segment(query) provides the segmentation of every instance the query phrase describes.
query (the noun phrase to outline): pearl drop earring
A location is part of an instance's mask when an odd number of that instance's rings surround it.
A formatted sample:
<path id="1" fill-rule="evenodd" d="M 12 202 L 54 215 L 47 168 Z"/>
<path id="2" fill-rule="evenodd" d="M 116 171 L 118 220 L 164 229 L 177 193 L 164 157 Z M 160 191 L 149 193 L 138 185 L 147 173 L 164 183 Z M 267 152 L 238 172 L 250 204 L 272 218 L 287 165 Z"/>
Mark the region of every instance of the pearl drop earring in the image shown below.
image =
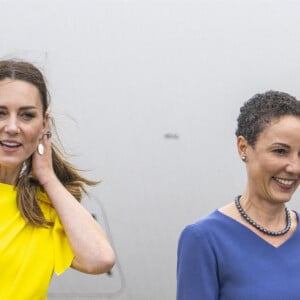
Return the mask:
<path id="1" fill-rule="evenodd" d="M 40 155 L 43 155 L 44 153 L 44 148 L 43 144 L 39 143 L 38 146 L 37 150 Z"/>

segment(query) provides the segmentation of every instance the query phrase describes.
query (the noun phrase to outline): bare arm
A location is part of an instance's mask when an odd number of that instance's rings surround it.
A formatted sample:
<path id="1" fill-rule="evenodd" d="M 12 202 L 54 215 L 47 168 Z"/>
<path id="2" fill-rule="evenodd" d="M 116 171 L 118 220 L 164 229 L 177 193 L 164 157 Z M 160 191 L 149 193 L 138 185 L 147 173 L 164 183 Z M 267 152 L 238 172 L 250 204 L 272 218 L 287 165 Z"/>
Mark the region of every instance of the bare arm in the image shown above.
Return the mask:
<path id="1" fill-rule="evenodd" d="M 107 237 L 103 230 L 90 214 L 67 190 L 57 178 L 52 168 L 51 147 L 51 141 L 44 136 L 42 142 L 45 148 L 45 152 L 42 156 L 37 153 L 33 154 L 33 170 L 35 175 L 51 200 L 54 207 L 61 221 L 64 228 L 72 249 L 75 255 L 75 257 L 72 263 L 72 267 L 82 272 L 96 274 L 107 272 L 113 267 L 115 260 L 114 254 Z"/>

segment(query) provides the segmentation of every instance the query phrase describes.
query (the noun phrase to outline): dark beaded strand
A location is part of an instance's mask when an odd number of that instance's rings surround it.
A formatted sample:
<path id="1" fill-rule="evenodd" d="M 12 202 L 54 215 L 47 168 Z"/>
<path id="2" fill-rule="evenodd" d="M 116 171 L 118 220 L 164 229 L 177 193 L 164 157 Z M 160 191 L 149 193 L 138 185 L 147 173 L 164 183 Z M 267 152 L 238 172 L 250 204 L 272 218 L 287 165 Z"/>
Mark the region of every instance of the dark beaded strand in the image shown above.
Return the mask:
<path id="1" fill-rule="evenodd" d="M 242 217 L 250 224 L 257 229 L 265 234 L 273 236 L 280 236 L 285 234 L 290 230 L 291 226 L 291 219 L 289 210 L 285 207 L 286 219 L 286 227 L 283 229 L 279 231 L 271 231 L 264 228 L 260 225 L 258 224 L 248 216 L 241 206 L 239 200 L 241 196 L 237 196 L 235 199 L 235 205 Z"/>

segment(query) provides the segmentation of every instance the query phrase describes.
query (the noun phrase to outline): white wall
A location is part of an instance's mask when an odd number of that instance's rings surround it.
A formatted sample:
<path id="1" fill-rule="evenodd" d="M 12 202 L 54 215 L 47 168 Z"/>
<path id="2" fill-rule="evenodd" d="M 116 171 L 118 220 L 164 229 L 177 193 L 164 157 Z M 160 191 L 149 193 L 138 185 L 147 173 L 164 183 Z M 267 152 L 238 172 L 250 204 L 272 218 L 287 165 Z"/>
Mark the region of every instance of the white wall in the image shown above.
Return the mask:
<path id="1" fill-rule="evenodd" d="M 73 153 L 72 161 L 79 167 L 90 170 L 87 174 L 93 179 L 102 179 L 103 183 L 93 191 L 91 210 L 96 211 L 111 236 L 119 259 L 111 277 L 78 277 L 72 273 L 53 283 L 50 290 L 50 299 L 75 299 L 78 288 L 82 292 L 77 299 L 170 300 L 175 298 L 176 256 L 177 238 L 183 226 L 207 214 L 218 207 L 232 200 L 235 195 L 242 192 L 245 179 L 243 165 L 236 154 L 234 133 L 236 118 L 241 104 L 255 93 L 272 89 L 283 90 L 300 98 L 300 58 L 299 54 L 300 38 L 299 1 L 259 0 L 174 0 L 170 1 L 62 0 L 0 0 L 0 57 L 23 57 L 37 63 L 46 72 L 52 97 L 52 108 L 60 135 L 67 150 Z M 299 208 L 297 193 L 290 207 Z"/>

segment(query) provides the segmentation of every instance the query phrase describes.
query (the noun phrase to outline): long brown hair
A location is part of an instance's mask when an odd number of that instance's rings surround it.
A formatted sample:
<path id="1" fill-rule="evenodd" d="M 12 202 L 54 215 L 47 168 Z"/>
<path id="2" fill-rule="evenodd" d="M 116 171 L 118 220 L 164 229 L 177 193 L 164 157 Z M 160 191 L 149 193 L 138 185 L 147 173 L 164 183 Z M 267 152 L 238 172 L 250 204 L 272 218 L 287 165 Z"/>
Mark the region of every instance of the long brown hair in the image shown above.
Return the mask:
<path id="1" fill-rule="evenodd" d="M 43 190 L 38 180 L 33 177 L 31 165 L 31 157 L 24 162 L 24 165 L 20 175 L 16 182 L 17 194 L 17 203 L 20 211 L 25 220 L 36 226 L 45 226 L 52 225 L 52 223 L 45 219 L 41 210 L 38 204 L 37 191 L 39 189 Z M 22 80 L 32 84 L 37 88 L 40 94 L 40 98 L 42 103 L 43 117 L 45 117 L 50 101 L 50 96 L 47 87 L 45 78 L 39 69 L 31 63 L 24 61 L 10 59 L 12 60 L 4 60 L 0 61 L 0 81 L 8 78 L 16 80 Z M 84 192 L 86 194 L 85 185 L 95 185 L 99 182 L 89 180 L 80 175 L 77 169 L 70 163 L 66 160 L 63 154 L 56 145 L 52 142 L 52 154 L 53 168 L 56 175 L 69 192 L 80 202 Z"/>

